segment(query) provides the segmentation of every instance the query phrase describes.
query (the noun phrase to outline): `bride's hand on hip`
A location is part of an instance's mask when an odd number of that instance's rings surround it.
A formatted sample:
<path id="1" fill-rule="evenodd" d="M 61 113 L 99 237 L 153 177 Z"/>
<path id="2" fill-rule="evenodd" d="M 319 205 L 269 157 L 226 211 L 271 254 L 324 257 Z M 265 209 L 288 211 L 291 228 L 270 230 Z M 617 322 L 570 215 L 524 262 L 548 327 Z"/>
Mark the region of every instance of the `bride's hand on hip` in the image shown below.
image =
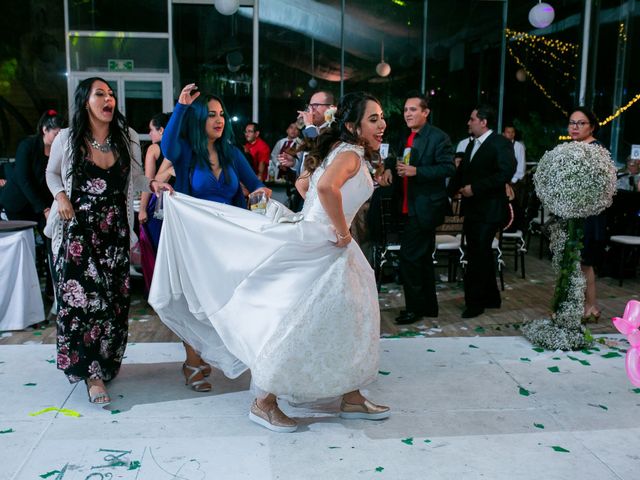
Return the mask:
<path id="1" fill-rule="evenodd" d="M 351 234 L 348 230 L 345 235 L 340 233 L 336 230 L 335 232 L 337 240 L 335 244 L 337 248 L 338 247 L 343 248 L 347 246 L 352 240 Z"/>

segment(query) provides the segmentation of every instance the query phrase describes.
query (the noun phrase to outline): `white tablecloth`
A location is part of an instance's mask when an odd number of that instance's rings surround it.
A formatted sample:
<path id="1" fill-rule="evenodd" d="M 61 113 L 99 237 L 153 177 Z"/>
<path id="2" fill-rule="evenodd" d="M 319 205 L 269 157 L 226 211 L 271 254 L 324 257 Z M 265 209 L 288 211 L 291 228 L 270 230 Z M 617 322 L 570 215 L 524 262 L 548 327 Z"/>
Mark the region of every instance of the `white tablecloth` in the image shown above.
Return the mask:
<path id="1" fill-rule="evenodd" d="M 44 308 L 35 261 L 35 243 L 33 229 L 26 229 L 21 231 L 5 232 L 0 232 L 0 331 L 15 330 L 20 330 L 45 319 Z"/>

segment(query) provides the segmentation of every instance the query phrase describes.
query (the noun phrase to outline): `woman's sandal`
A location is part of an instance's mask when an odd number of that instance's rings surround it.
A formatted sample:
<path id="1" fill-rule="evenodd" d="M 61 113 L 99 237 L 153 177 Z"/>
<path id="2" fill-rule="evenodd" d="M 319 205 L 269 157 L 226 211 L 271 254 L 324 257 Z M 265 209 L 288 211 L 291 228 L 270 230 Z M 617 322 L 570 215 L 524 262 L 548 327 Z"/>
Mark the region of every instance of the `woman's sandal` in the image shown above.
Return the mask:
<path id="1" fill-rule="evenodd" d="M 207 363 L 202 359 L 200 361 L 200 368 L 202 373 L 204 377 L 208 377 L 211 375 L 212 369 L 211 365 Z"/>
<path id="2" fill-rule="evenodd" d="M 95 404 L 101 406 L 106 406 L 111 403 L 111 399 L 106 389 L 100 392 L 92 394 L 91 392 L 91 388 L 94 387 L 100 388 L 100 386 L 95 384 L 91 385 L 88 381 L 85 380 L 85 384 L 87 389 L 87 393 L 89 398 L 90 403 Z M 106 387 L 102 387 L 103 389 Z"/>
<path id="3" fill-rule="evenodd" d="M 197 392 L 203 393 L 208 392 L 212 390 L 212 385 L 207 381 L 203 379 L 196 380 L 194 379 L 200 374 L 205 377 L 202 366 L 193 367 L 185 363 L 183 365 L 183 373 L 185 376 L 185 385 L 188 385 L 192 389 Z M 186 370 L 192 372 L 188 377 L 184 371 Z"/>

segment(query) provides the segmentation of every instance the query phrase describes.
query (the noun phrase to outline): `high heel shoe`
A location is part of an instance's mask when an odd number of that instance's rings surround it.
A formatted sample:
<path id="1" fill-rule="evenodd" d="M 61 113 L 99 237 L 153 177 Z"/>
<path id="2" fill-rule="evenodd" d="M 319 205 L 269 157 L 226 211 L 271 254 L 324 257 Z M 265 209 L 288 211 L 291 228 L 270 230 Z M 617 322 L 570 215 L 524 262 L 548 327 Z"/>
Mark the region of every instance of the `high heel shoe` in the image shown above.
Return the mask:
<path id="1" fill-rule="evenodd" d="M 89 384 L 91 383 L 85 379 L 85 384 L 87 389 L 87 393 L 89 398 L 89 402 L 101 406 L 106 406 L 111 403 L 111 399 L 104 386 L 102 386 L 103 389 L 104 390 L 93 394 L 92 395 L 91 390 L 92 387 L 100 388 L 100 386 L 96 384 Z"/>
<path id="2" fill-rule="evenodd" d="M 390 407 L 375 404 L 366 399 L 365 398 L 363 404 L 353 404 L 346 402 L 343 397 L 341 402 L 340 411 L 340 417 L 346 419 L 382 420 L 388 418 L 390 415 Z"/>
<path id="3" fill-rule="evenodd" d="M 206 362 L 202 359 L 200 361 L 200 368 L 202 373 L 204 377 L 208 377 L 212 374 L 212 369 L 211 365 Z"/>
<path id="4" fill-rule="evenodd" d="M 203 379 L 198 380 L 194 379 L 200 374 L 204 376 L 201 366 L 193 367 L 184 362 L 183 367 L 183 373 L 185 376 L 185 385 L 187 385 L 193 390 L 197 392 L 204 393 L 208 392 L 212 390 L 212 385 L 207 381 Z M 191 373 L 188 377 L 184 370 L 190 371 Z"/>

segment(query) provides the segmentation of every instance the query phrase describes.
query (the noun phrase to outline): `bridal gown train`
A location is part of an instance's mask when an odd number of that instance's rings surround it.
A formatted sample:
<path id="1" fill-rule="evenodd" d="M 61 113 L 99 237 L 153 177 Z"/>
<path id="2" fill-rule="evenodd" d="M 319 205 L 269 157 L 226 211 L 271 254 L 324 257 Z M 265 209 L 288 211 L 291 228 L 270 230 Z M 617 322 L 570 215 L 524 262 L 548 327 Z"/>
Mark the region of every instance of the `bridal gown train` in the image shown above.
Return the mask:
<path id="1" fill-rule="evenodd" d="M 360 388 L 374 380 L 378 369 L 380 316 L 374 274 L 358 245 L 353 241 L 345 248 L 335 247 L 335 233 L 317 195 L 318 180 L 338 153 L 347 150 L 355 151 L 361 158 L 361 169 L 341 187 L 344 212 L 348 224 L 373 191 L 372 179 L 359 147 L 343 143 L 333 150 L 313 175 L 301 214 L 294 214 L 279 205 L 277 215 L 263 215 L 226 205 L 176 194 L 164 199 L 164 221 L 149 301 L 165 324 L 228 377 L 235 378 L 249 367 L 256 388 L 301 402 L 338 396 Z"/>

